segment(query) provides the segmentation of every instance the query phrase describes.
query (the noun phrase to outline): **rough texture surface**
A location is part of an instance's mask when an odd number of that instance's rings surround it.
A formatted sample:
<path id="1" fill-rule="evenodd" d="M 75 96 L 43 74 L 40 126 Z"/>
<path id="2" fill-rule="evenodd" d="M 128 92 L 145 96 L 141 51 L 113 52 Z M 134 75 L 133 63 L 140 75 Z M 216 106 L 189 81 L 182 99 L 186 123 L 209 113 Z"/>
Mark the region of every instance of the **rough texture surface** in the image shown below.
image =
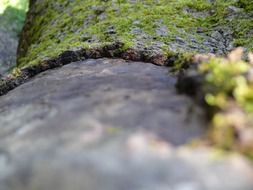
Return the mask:
<path id="1" fill-rule="evenodd" d="M 12 75 L 0 81 L 0 94 L 10 93 L 0 97 L 0 189 L 9 190 L 66 190 L 73 189 L 116 190 L 120 189 L 145 190 L 253 190 L 253 167 L 242 156 L 236 155 L 221 157 L 220 152 L 205 148 L 177 148 L 195 138 L 204 136 L 207 129 L 202 110 L 186 96 L 177 94 L 174 86 L 177 79 L 164 68 L 141 62 L 127 62 L 120 59 L 104 59 L 80 61 L 89 58 L 116 57 L 128 60 L 150 62 L 160 65 L 168 65 L 183 69 L 185 63 L 194 65 L 192 59 L 195 53 L 208 53 L 223 54 L 235 47 L 241 45 L 248 49 L 252 49 L 252 5 L 245 0 L 231 1 L 181 0 L 148 0 L 144 1 L 126 0 L 109 0 L 105 1 L 95 0 L 31 0 L 30 8 L 24 29 L 21 36 L 18 52 L 18 68 L 13 70 Z M 61 66 L 61 68 L 49 70 Z M 195 83 L 195 79 L 189 82 Z"/>
<path id="2" fill-rule="evenodd" d="M 8 138 L 8 134 L 17 131 L 29 130 L 41 125 L 47 127 L 43 130 L 50 132 L 50 126 L 60 126 L 64 124 L 66 126 L 79 125 L 82 121 L 97 120 L 106 126 L 115 127 L 119 130 L 123 128 L 134 129 L 157 130 L 161 137 L 169 141 L 174 144 L 181 144 L 186 142 L 193 137 L 198 137 L 202 132 L 199 121 L 200 117 L 195 114 L 189 115 L 194 109 L 194 105 L 187 97 L 178 95 L 174 86 L 176 78 L 168 75 L 167 69 L 150 64 L 144 63 L 125 62 L 119 59 L 112 60 L 108 59 L 101 59 L 99 60 L 90 60 L 67 65 L 62 68 L 48 71 L 40 74 L 32 80 L 22 85 L 1 98 L 0 104 L 1 114 L 0 124 L 7 127 L 2 128 L 1 136 L 2 140 Z M 25 127 L 21 127 L 22 122 Z"/>
<path id="3" fill-rule="evenodd" d="M 38 64 L 47 59 L 54 58 L 63 52 L 69 50 L 84 49 L 88 49 L 96 47 L 102 47 L 106 44 L 114 43 L 118 40 L 125 45 L 121 49 L 125 51 L 131 49 L 143 51 L 150 56 L 154 54 L 161 54 L 168 55 L 176 53 L 210 53 L 223 54 L 230 50 L 234 47 L 240 45 L 252 50 L 252 8 L 250 2 L 219 0 L 221 1 L 193 0 L 185 0 L 181 1 L 173 0 L 169 1 L 165 0 L 148 0 L 144 1 L 124 0 L 110 0 L 106 1 L 94 0 L 78 0 L 74 1 L 70 0 L 59 0 L 53 1 L 35 0 L 31 5 L 23 32 L 20 41 L 18 55 L 18 62 L 19 66 L 28 66 L 32 64 Z"/>
<path id="4" fill-rule="evenodd" d="M 204 123 L 201 119 L 201 112 L 187 97 L 176 94 L 174 87 L 176 78 L 168 74 L 166 69 L 151 64 L 128 62 L 121 60 L 100 59 L 73 63 L 54 70 L 44 72 L 0 98 L 0 189 L 9 190 L 43 190 L 48 189 L 61 190 L 78 189 L 109 190 L 127 189 L 138 190 L 166 190 L 249 190 L 253 189 L 252 176 L 252 166 L 239 156 L 235 156 L 218 159 L 212 151 L 203 150 L 174 149 L 174 145 L 180 145 L 196 137 L 202 136 Z"/>

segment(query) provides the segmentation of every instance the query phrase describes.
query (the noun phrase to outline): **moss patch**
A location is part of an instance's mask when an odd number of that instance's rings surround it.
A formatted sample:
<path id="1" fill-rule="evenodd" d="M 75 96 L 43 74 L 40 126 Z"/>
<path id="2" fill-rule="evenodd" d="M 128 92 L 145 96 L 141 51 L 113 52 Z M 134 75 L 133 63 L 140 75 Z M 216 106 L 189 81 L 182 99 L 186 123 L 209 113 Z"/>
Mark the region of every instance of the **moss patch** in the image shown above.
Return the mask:
<path id="1" fill-rule="evenodd" d="M 238 0 L 236 4 L 238 4 L 236 5 L 244 9 L 248 12 L 252 12 L 253 10 L 253 6 L 252 2 L 251 2 L 247 0 Z"/>
<path id="2" fill-rule="evenodd" d="M 242 49 L 238 49 L 229 54 L 228 59 L 219 58 L 215 58 L 206 63 L 202 63 L 199 68 L 200 72 L 205 74 L 204 89 L 206 102 L 209 106 L 217 108 L 217 112 L 213 115 L 212 122 L 212 129 L 210 133 L 210 137 L 214 143 L 224 148 L 240 150 L 253 158 L 253 106 L 253 55 L 250 55 L 250 63 L 245 61 L 241 60 L 242 53 Z"/>
<path id="3" fill-rule="evenodd" d="M 174 52 L 186 53 L 204 52 L 221 53 L 232 47 L 226 47 L 232 44 L 239 45 L 243 45 L 252 50 L 252 43 L 253 38 L 250 34 L 251 30 L 252 20 L 246 12 L 250 9 L 246 6 L 240 6 L 242 12 L 238 13 L 232 9 L 230 11 L 231 6 L 239 6 L 237 1 L 233 1 L 221 0 L 214 3 L 204 0 L 173 0 L 169 1 L 163 0 L 132 1 L 128 0 L 110 0 L 106 1 L 94 0 L 88 0 L 84 1 L 80 0 L 73 1 L 69 0 L 37 0 L 29 11 L 27 21 L 20 41 L 18 63 L 19 67 L 23 67 L 40 63 L 44 60 L 56 57 L 61 53 L 67 50 L 84 49 L 99 47 L 118 41 L 122 42 L 124 45 L 121 49 L 145 49 L 149 52 L 161 53 L 166 55 Z M 219 51 L 219 38 L 224 38 L 224 47 L 224 51 Z M 226 39 L 228 42 L 230 37 L 226 35 L 233 36 L 230 44 L 227 44 Z M 218 36 L 213 32 L 218 31 Z"/>
<path id="4" fill-rule="evenodd" d="M 209 138 L 210 142 L 217 147 L 227 150 L 235 150 L 243 153 L 253 159 L 253 81 L 253 54 L 249 54 L 249 61 L 242 60 L 243 49 L 239 48 L 230 53 L 227 58 L 215 57 L 209 58 L 209 60 L 200 63 L 198 67 L 194 69 L 196 75 L 191 75 L 192 71 L 184 75 L 185 80 L 179 80 L 179 86 L 181 89 L 195 89 L 194 93 L 194 97 L 201 97 L 206 106 L 210 119 Z"/>

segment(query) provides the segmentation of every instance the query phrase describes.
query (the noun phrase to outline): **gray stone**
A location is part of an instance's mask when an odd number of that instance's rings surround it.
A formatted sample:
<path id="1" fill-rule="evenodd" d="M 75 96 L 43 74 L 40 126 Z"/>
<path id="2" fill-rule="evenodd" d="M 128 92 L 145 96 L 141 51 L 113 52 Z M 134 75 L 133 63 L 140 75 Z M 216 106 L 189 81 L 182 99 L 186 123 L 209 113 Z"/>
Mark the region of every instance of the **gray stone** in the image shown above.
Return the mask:
<path id="1" fill-rule="evenodd" d="M 195 9 L 187 7 L 182 10 L 186 13 L 191 15 L 197 18 L 201 18 L 210 16 L 210 11 L 199 11 Z"/>
<path id="2" fill-rule="evenodd" d="M 159 36 L 167 36 L 168 34 L 168 28 L 165 26 L 161 26 L 156 29 L 156 34 Z"/>
<path id="3" fill-rule="evenodd" d="M 5 30 L 0 28 L 0 76 L 6 74 L 9 69 L 16 63 L 16 58 L 17 40 L 18 42 L 17 37 L 15 37 L 11 34 Z"/>
<path id="4" fill-rule="evenodd" d="M 238 13 L 244 11 L 242 9 L 234 6 L 228 6 L 226 10 L 230 13 L 233 14 L 234 13 Z"/>
<path id="5" fill-rule="evenodd" d="M 143 30 L 137 27 L 134 28 L 132 28 L 131 33 L 136 35 L 141 34 L 145 33 L 142 31 Z"/>
<path id="6" fill-rule="evenodd" d="M 116 34 L 116 32 L 114 28 L 114 26 L 109 26 L 107 30 L 107 33 L 110 34 Z"/>
<path id="7" fill-rule="evenodd" d="M 7 190 L 73 190 L 85 189 L 100 190 L 116 190 L 120 189 L 143 190 L 247 190 L 253 189 L 252 174 L 252 166 L 240 156 L 217 158 L 212 150 L 204 149 L 174 148 L 203 135 L 205 123 L 202 119 L 202 111 L 188 97 L 177 94 L 174 87 L 176 79 L 166 68 L 146 63 L 127 62 L 119 59 L 100 59 L 73 63 L 60 68 L 44 72 L 0 98 L 0 189 Z"/>
<path id="8" fill-rule="evenodd" d="M 99 15 L 98 18 L 100 20 L 105 20 L 107 18 L 107 14 L 105 13 L 103 13 Z"/>

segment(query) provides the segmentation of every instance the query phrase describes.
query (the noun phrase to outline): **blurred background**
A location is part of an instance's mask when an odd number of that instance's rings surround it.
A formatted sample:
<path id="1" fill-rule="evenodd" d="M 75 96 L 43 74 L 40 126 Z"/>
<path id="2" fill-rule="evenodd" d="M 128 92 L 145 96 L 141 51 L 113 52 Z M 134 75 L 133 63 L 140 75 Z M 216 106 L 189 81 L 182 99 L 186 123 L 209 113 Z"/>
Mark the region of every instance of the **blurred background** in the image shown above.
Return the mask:
<path id="1" fill-rule="evenodd" d="M 18 41 L 18 37 L 24 23 L 25 19 L 26 12 L 28 8 L 28 0 L 0 0 L 0 76 L 3 75 L 7 74 L 10 69 L 15 65 L 16 61 L 16 52 Z"/>

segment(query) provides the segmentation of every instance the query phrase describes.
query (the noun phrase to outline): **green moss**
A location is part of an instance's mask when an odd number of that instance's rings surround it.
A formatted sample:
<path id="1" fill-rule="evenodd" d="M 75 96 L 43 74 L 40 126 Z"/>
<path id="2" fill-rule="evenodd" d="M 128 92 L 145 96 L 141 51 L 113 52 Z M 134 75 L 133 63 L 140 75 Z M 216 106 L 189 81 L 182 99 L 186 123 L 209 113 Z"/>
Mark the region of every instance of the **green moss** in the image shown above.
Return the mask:
<path id="1" fill-rule="evenodd" d="M 253 11 L 253 6 L 252 2 L 251 2 L 247 0 L 238 0 L 237 5 L 242 8 L 246 10 L 248 12 Z"/>
<path id="2" fill-rule="evenodd" d="M 170 1 L 164 0 L 157 1 L 153 0 L 131 2 L 126 0 L 117 1 L 111 0 L 106 1 L 94 0 L 88 0 L 84 1 L 80 0 L 73 1 L 69 0 L 65 1 L 61 0 L 38 0 L 30 11 L 33 18 L 30 27 L 25 31 L 26 35 L 26 47 L 24 52 L 19 55 L 18 63 L 20 67 L 39 63 L 45 59 L 55 57 L 64 51 L 79 48 L 88 48 L 96 46 L 101 46 L 105 43 L 120 41 L 125 44 L 124 49 L 131 47 L 135 47 L 135 43 L 141 34 L 135 34 L 131 32 L 133 28 L 139 28 L 145 35 L 153 37 L 146 39 L 142 39 L 147 47 L 156 42 L 161 42 L 161 51 L 165 53 L 178 51 L 178 49 L 170 49 L 169 45 L 175 41 L 175 37 L 180 37 L 185 41 L 190 43 L 192 37 L 185 34 L 192 34 L 200 45 L 204 37 L 195 32 L 201 27 L 206 34 L 210 33 L 214 27 L 218 25 L 225 26 L 232 29 L 235 37 L 235 44 L 252 48 L 252 37 L 245 37 L 249 32 L 253 22 L 250 20 L 234 17 L 232 21 L 225 19 L 227 15 L 226 8 L 230 5 L 237 5 L 238 2 L 234 1 L 221 0 L 213 4 L 205 0 L 174 0 Z M 155 32 L 158 26 L 157 22 L 166 27 L 168 31 L 166 35 L 159 35 Z M 195 15 L 185 11 L 186 7 L 194 12 L 200 12 L 209 13 L 204 17 L 201 16 L 197 17 Z M 184 50 L 194 54 L 194 49 L 190 50 Z"/>
<path id="3" fill-rule="evenodd" d="M 175 56 L 175 60 L 173 64 L 172 71 L 173 73 L 173 71 L 176 72 L 181 70 L 182 69 L 187 69 L 190 63 L 192 63 L 193 55 L 192 53 L 182 53 L 184 54 L 175 55 L 177 56 L 173 55 L 171 56 Z"/>
<path id="4" fill-rule="evenodd" d="M 200 64 L 199 69 L 200 72 L 205 74 L 204 86 L 203 89 L 205 96 L 205 100 L 210 108 L 216 108 L 212 118 L 212 125 L 210 131 L 210 138 L 219 147 L 227 149 L 239 150 L 247 155 L 252 155 L 253 145 L 252 147 L 253 139 L 253 79 L 252 72 L 253 68 L 251 63 L 241 60 L 242 53 L 242 49 L 238 49 L 229 54 L 228 59 L 222 58 L 213 58 L 208 62 Z M 251 57 L 251 62 L 253 62 L 252 55 Z"/>

